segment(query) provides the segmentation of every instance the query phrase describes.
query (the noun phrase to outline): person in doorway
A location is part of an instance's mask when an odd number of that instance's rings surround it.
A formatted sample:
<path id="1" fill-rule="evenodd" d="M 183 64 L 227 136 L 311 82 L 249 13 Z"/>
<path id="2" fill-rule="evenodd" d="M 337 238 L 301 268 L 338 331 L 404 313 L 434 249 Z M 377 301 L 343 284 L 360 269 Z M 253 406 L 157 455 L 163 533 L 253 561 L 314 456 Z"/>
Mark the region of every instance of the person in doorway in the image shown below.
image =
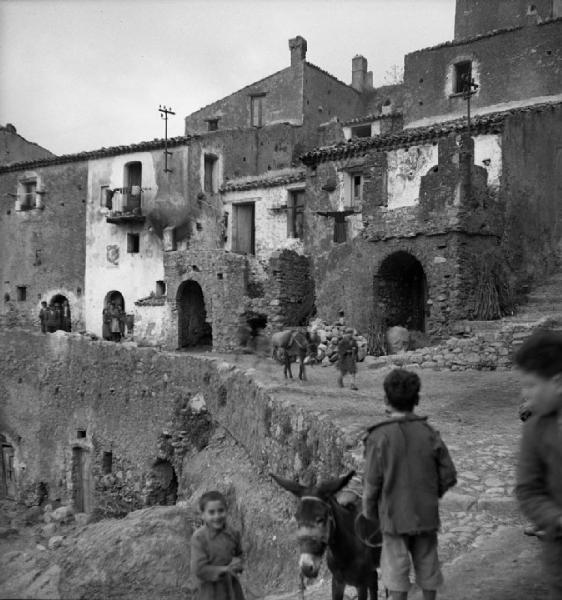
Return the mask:
<path id="1" fill-rule="evenodd" d="M 47 308 L 46 317 L 46 322 L 47 332 L 54 333 L 57 329 L 57 323 L 58 325 L 56 309 L 54 305 L 50 304 Z"/>
<path id="2" fill-rule="evenodd" d="M 366 456 L 363 499 L 363 517 L 379 524 L 383 539 L 381 562 L 382 580 L 392 600 L 406 600 L 411 586 L 409 577 L 411 563 L 413 563 L 417 583 L 422 590 L 424 600 L 434 600 L 443 579 L 438 558 L 439 500 L 457 481 L 456 470 L 448 451 L 438 432 L 427 423 L 427 418 L 414 414 L 414 408 L 419 402 L 421 383 L 418 374 L 402 369 L 395 369 L 383 380 L 386 402 L 391 411 L 388 418 L 370 428 L 366 442 Z"/>
<path id="3" fill-rule="evenodd" d="M 47 324 L 48 306 L 46 301 L 42 301 L 41 304 L 41 308 L 39 312 L 39 317 L 41 332 L 46 334 L 47 330 Z"/>
<path id="4" fill-rule="evenodd" d="M 337 367 L 339 371 L 338 382 L 338 386 L 343 389 L 344 385 L 343 379 L 348 372 L 352 377 L 352 381 L 350 389 L 357 390 L 356 382 L 357 362 L 357 358 L 358 348 L 357 343 L 353 338 L 353 329 L 348 328 L 338 345 L 338 358 Z"/>
<path id="5" fill-rule="evenodd" d="M 524 375 L 523 392 L 531 408 L 531 416 L 524 422 L 520 451 L 517 477 L 516 494 L 523 513 L 542 531 L 542 561 L 551 600 L 562 598 L 562 334 L 550 331 L 539 331 L 528 338 L 515 355 L 514 362 Z"/>
<path id="6" fill-rule="evenodd" d="M 202 495 L 199 505 L 204 525 L 194 532 L 191 539 L 191 572 L 196 590 L 196 600 L 245 600 L 242 588 L 237 576 L 243 571 L 244 567 L 240 533 L 231 528 L 227 523 L 227 505 L 225 497 L 219 491 L 210 491 Z"/>
<path id="7" fill-rule="evenodd" d="M 55 331 L 64 329 L 63 324 L 63 310 L 61 305 L 59 302 L 55 302 L 54 305 L 54 313 Z"/>
<path id="8" fill-rule="evenodd" d="M 64 300 L 62 307 L 62 328 L 64 331 L 71 332 L 71 313 L 69 304 L 68 300 Z"/>
<path id="9" fill-rule="evenodd" d="M 102 312 L 102 336 L 104 340 L 111 341 L 111 306 L 106 306 Z"/>
<path id="10" fill-rule="evenodd" d="M 111 303 L 109 311 L 110 321 L 110 326 L 111 340 L 115 342 L 120 342 L 122 337 L 123 328 L 122 323 L 123 320 L 122 315 L 122 311 L 120 307 L 114 303 Z"/>

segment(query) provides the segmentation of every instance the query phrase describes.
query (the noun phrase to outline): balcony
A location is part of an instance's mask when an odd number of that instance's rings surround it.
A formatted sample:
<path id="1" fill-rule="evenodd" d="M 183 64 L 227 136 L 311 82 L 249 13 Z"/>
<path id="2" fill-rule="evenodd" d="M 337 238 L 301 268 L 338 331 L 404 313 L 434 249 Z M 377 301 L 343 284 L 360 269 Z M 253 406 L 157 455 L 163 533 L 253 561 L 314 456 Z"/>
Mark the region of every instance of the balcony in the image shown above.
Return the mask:
<path id="1" fill-rule="evenodd" d="M 111 208 L 109 213 L 106 218 L 107 223 L 119 224 L 142 223 L 147 219 L 142 213 L 142 197 L 143 191 L 140 186 L 133 186 L 125 188 L 118 188 L 114 190 L 110 200 L 109 200 Z"/>

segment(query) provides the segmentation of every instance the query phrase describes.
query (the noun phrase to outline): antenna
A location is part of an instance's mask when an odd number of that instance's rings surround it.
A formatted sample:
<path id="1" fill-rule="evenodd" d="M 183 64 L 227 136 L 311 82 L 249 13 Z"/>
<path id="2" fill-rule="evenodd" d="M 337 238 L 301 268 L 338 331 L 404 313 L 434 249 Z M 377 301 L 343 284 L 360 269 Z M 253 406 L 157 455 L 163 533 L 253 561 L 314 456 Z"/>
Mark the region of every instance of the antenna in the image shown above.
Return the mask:
<path id="1" fill-rule="evenodd" d="M 172 111 L 171 107 L 167 107 L 165 106 L 159 105 L 159 109 L 158 109 L 161 114 L 161 118 L 165 120 L 165 147 L 164 151 L 165 165 L 164 172 L 168 173 L 173 171 L 168 168 L 167 160 L 169 155 L 173 153 L 168 151 L 167 141 L 167 129 L 168 115 L 175 115 L 176 113 Z"/>

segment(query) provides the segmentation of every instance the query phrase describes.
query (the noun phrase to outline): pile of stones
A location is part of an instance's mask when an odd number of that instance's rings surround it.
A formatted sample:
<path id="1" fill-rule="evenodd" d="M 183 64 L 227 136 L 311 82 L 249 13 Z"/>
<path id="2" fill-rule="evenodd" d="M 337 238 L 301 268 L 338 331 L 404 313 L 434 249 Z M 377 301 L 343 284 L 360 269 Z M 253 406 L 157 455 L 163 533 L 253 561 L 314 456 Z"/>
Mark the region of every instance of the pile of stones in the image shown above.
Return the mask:
<path id="1" fill-rule="evenodd" d="M 318 355 L 317 360 L 321 363 L 335 363 L 338 358 L 337 349 L 340 342 L 348 329 L 352 329 L 347 325 L 339 323 L 329 325 L 320 320 L 316 320 L 312 327 L 320 337 L 321 342 L 318 347 Z M 366 337 L 358 333 L 357 329 L 353 329 L 352 338 L 356 341 L 358 348 L 358 362 L 363 361 L 367 355 L 367 341 Z"/>

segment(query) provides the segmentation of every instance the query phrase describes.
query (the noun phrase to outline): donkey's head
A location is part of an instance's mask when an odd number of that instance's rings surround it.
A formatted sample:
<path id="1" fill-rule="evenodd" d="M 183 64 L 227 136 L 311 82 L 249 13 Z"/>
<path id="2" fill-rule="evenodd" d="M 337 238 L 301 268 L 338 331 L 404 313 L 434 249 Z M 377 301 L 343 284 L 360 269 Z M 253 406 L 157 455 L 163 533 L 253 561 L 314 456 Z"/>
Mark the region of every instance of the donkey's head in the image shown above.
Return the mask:
<path id="1" fill-rule="evenodd" d="M 313 578 L 317 576 L 321 566 L 322 558 L 333 534 L 335 529 L 334 506 L 334 497 L 351 479 L 355 473 L 353 471 L 345 476 L 320 483 L 314 487 L 305 487 L 296 482 L 284 479 L 272 474 L 271 475 L 278 485 L 295 495 L 299 500 L 295 516 L 298 526 L 297 536 L 300 551 L 299 564 L 302 575 L 308 578 Z"/>
<path id="2" fill-rule="evenodd" d="M 310 332 L 308 330 L 305 334 L 306 340 L 306 346 L 308 362 L 313 365 L 317 361 L 318 351 L 318 346 L 321 342 L 320 337 L 315 331 Z"/>

